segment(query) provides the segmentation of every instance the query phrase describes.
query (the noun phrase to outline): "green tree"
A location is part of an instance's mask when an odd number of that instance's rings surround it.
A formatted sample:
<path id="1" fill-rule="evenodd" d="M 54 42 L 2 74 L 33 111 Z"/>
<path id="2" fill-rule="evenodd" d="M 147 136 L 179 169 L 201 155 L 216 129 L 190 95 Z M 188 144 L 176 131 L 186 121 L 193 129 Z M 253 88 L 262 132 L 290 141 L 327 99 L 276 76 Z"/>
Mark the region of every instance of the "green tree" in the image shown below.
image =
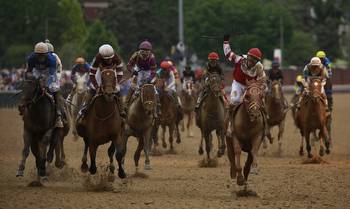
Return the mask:
<path id="1" fill-rule="evenodd" d="M 121 50 L 119 48 L 118 42 L 115 36 L 109 31 L 106 28 L 101 21 L 97 20 L 89 27 L 87 38 L 85 40 L 83 46 L 84 47 L 86 56 L 88 61 L 91 61 L 98 51 L 98 49 L 101 45 L 105 44 L 109 44 L 117 51 Z"/>

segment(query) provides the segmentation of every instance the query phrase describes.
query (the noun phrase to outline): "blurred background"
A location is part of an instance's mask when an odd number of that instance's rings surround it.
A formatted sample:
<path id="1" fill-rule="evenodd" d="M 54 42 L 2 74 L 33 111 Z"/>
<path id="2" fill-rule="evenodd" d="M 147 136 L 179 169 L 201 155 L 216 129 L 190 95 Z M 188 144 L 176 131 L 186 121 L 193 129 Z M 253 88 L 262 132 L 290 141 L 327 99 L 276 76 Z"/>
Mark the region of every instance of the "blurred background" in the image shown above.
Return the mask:
<path id="1" fill-rule="evenodd" d="M 258 47 L 262 49 L 264 57 L 264 65 L 268 69 L 273 59 L 277 59 L 281 62 L 283 71 L 285 75 L 285 84 L 293 84 L 296 76 L 315 54 L 319 50 L 324 50 L 333 63 L 333 84 L 345 84 L 350 83 L 350 10 L 350 0 L 251 0 L 247 1 L 235 0 L 79 0 L 0 0 L 0 90 L 5 91 L 16 89 L 21 79 L 23 70 L 26 64 L 26 57 L 33 49 L 35 43 L 49 39 L 55 48 L 55 52 L 60 56 L 65 70 L 69 71 L 76 57 L 81 56 L 86 57 L 87 61 L 91 62 L 101 44 L 110 43 L 126 62 L 141 41 L 148 39 L 153 45 L 155 54 L 158 62 L 169 56 L 178 66 L 180 72 L 185 64 L 190 64 L 194 69 L 203 67 L 209 52 L 215 51 L 220 54 L 223 67 L 227 70 L 228 83 L 231 78 L 232 66 L 227 65 L 223 59 L 222 38 L 224 34 L 231 34 L 231 47 L 237 54 L 242 54 L 252 47 Z"/>

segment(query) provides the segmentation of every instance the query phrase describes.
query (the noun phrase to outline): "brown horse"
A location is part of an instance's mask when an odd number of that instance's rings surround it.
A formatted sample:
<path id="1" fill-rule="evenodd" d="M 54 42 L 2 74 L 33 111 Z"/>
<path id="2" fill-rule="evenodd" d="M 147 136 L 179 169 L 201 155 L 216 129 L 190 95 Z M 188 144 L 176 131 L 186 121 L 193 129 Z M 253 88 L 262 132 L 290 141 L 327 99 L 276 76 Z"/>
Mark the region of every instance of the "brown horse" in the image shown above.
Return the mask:
<path id="1" fill-rule="evenodd" d="M 319 129 L 320 147 L 319 153 L 322 157 L 324 154 L 324 142 L 326 147 L 326 153 L 328 154 L 330 153 L 329 144 L 329 135 L 327 127 L 326 104 L 326 97 L 321 93 L 322 89 L 322 84 L 320 79 L 316 78 L 310 78 L 309 86 L 308 91 L 304 92 L 300 104 L 300 109 L 296 113 L 296 121 L 300 128 L 302 134 L 302 138 L 300 148 L 300 153 L 303 153 L 303 138 L 305 138 L 307 153 L 308 151 L 308 157 L 312 159 L 310 140 L 310 133 L 315 133 Z"/>
<path id="2" fill-rule="evenodd" d="M 196 92 L 192 81 L 185 81 L 185 89 L 182 90 L 180 96 L 182 104 L 182 109 L 184 114 L 187 115 L 187 119 L 188 118 L 186 126 L 187 130 L 187 134 L 189 137 L 193 137 L 193 133 L 192 129 L 193 119 L 194 108 L 196 103 Z M 183 129 L 184 131 L 184 121 L 182 124 Z"/>
<path id="3" fill-rule="evenodd" d="M 113 158 L 114 150 L 116 150 L 116 158 L 119 166 L 118 175 L 121 179 L 126 177 L 122 164 L 124 149 L 124 145 L 122 137 L 122 120 L 120 116 L 115 92 L 116 84 L 116 76 L 114 70 L 106 69 L 101 72 L 101 85 L 96 95 L 92 100 L 86 113 L 85 118 L 84 128 L 77 127 L 78 133 L 84 140 L 85 145 L 81 168 L 82 172 L 87 172 L 88 168 L 87 161 L 87 151 L 89 148 L 89 152 L 91 163 L 89 170 L 91 174 L 95 174 L 97 170 L 96 165 L 96 154 L 98 146 L 110 142 L 112 142 L 108 151 L 110 162 L 109 168 L 111 174 L 114 174 L 115 166 L 114 168 Z"/>
<path id="4" fill-rule="evenodd" d="M 268 115 L 267 120 L 269 126 L 271 129 L 274 125 L 279 127 L 278 137 L 278 141 L 279 149 L 281 152 L 282 142 L 281 140 L 283 135 L 285 123 L 285 119 L 287 111 L 287 107 L 288 105 L 285 98 L 283 94 L 281 82 L 277 80 L 271 82 L 270 87 L 270 91 L 266 94 L 265 98 L 266 104 L 265 102 L 266 111 Z M 264 140 L 264 148 L 266 148 L 267 147 L 266 140 Z"/>
<path id="5" fill-rule="evenodd" d="M 22 153 L 22 158 L 16 176 L 23 176 L 25 167 L 26 160 L 30 152 L 29 147 L 35 157 L 38 177 L 46 177 L 46 161 L 51 163 L 53 159 L 53 151 L 55 151 L 55 166 L 59 168 L 63 168 L 65 155 L 64 154 L 63 143 L 64 137 L 69 133 L 69 120 L 68 115 L 65 114 L 64 127 L 60 128 L 55 127 L 56 110 L 53 98 L 44 87 L 45 79 L 31 77 L 24 80 L 23 92 L 26 101 L 28 101 L 23 115 L 24 127 L 24 132 L 23 136 L 24 142 L 24 147 Z M 50 150 L 46 153 L 48 145 Z"/>
<path id="6" fill-rule="evenodd" d="M 165 137 L 166 127 L 168 127 L 169 131 L 169 138 L 170 148 L 169 146 L 170 151 L 174 151 L 173 143 L 174 133 L 176 133 L 176 143 L 181 143 L 181 138 L 178 126 L 181 119 L 177 106 L 171 97 L 169 91 L 165 89 L 166 83 L 165 85 L 165 80 L 163 79 L 158 78 L 156 82 L 156 86 L 159 96 L 159 98 L 161 106 L 161 113 L 158 124 L 157 122 L 154 129 L 153 138 L 155 149 L 158 145 L 158 134 L 157 134 L 159 126 L 163 127 L 162 128 L 162 144 L 163 148 L 167 148 L 167 142 L 166 144 Z"/>
<path id="7" fill-rule="evenodd" d="M 202 142 L 204 137 L 205 141 L 205 145 L 207 154 L 207 159 L 211 160 L 210 153 L 212 150 L 212 136 L 211 132 L 215 130 L 218 137 L 218 147 L 217 156 L 220 157 L 225 153 L 225 128 L 224 124 L 225 114 L 225 110 L 224 103 L 222 98 L 221 83 L 222 83 L 220 75 L 216 73 L 211 73 L 208 78 L 208 83 L 207 94 L 202 103 L 197 114 L 198 121 L 197 122 L 197 126 L 201 129 L 201 133 L 202 137 L 199 149 L 199 153 L 201 154 L 203 153 Z"/>
<path id="8" fill-rule="evenodd" d="M 141 152 L 143 148 L 145 155 L 145 169 L 147 170 L 151 169 L 149 156 L 152 142 L 152 138 L 151 137 L 154 120 L 156 101 L 155 89 L 154 85 L 150 84 L 144 84 L 140 89 L 139 96 L 133 98 L 129 105 L 125 131 L 123 135 L 125 146 L 124 158 L 125 157 L 127 141 L 130 135 L 136 137 L 138 141 L 138 145 L 134 155 L 134 159 L 136 170 L 137 172 Z"/>
<path id="9" fill-rule="evenodd" d="M 231 119 L 231 127 L 232 135 L 226 139 L 228 150 L 228 157 L 231 165 L 230 172 L 231 178 L 237 178 L 237 184 L 241 186 L 247 183 L 248 178 L 251 168 L 257 168 L 257 161 L 258 151 L 264 137 L 264 122 L 262 109 L 262 105 L 264 94 L 259 83 L 253 83 L 248 85 L 243 97 L 243 102 L 235 110 L 230 117 Z M 241 151 L 247 152 L 248 156 L 244 168 L 244 178 L 242 174 L 241 157 Z"/>

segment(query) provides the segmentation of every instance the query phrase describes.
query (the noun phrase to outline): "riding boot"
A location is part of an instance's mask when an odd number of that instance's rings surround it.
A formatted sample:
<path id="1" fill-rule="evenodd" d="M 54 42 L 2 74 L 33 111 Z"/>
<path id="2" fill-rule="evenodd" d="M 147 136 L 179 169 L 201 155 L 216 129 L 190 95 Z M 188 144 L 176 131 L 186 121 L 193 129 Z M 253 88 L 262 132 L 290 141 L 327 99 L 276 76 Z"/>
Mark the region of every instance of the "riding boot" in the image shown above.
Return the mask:
<path id="1" fill-rule="evenodd" d="M 55 127 L 59 128 L 63 128 L 64 126 L 62 119 L 62 111 L 64 107 L 63 108 L 62 100 L 61 96 L 59 92 L 54 92 L 54 94 L 53 94 L 56 105 L 57 116 L 56 118 Z"/>
<path id="2" fill-rule="evenodd" d="M 84 99 L 84 104 L 83 102 L 82 107 L 78 114 L 77 119 L 77 124 L 82 125 L 83 125 L 84 121 L 85 120 L 83 120 L 86 114 L 88 108 L 94 95 L 95 95 L 95 90 L 91 89 L 89 89 Z"/>
<path id="3" fill-rule="evenodd" d="M 198 97 L 195 108 L 195 112 L 198 113 L 199 109 L 200 106 L 204 98 L 204 91 L 205 90 L 201 91 Z"/>

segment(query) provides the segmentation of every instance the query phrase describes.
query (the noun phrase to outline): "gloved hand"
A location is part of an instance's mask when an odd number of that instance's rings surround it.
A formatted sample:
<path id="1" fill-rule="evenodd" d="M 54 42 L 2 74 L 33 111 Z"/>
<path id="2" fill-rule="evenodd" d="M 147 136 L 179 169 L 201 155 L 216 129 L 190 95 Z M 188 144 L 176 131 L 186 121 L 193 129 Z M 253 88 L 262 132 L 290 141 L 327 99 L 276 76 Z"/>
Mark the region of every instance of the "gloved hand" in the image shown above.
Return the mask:
<path id="1" fill-rule="evenodd" d="M 138 74 L 138 72 L 134 70 L 132 74 L 135 76 L 139 75 Z"/>
<path id="2" fill-rule="evenodd" d="M 229 41 L 230 37 L 230 35 L 229 34 L 225 34 L 224 37 L 224 41 Z"/>

